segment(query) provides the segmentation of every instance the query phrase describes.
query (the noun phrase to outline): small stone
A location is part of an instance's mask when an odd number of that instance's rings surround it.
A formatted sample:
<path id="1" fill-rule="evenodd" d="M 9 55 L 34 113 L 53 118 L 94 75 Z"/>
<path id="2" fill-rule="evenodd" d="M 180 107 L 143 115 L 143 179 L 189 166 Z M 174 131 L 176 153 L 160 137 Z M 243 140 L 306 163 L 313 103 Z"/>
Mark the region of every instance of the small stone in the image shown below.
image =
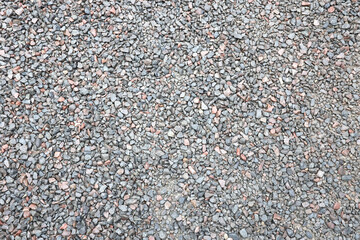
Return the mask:
<path id="1" fill-rule="evenodd" d="M 322 61 L 322 62 L 325 66 L 329 65 L 329 58 L 324 58 Z"/>
<path id="2" fill-rule="evenodd" d="M 290 237 L 294 237 L 295 234 L 294 233 L 292 229 L 287 228 L 286 231 L 288 236 Z"/>
<path id="3" fill-rule="evenodd" d="M 352 180 L 352 176 L 350 175 L 346 175 L 342 176 L 342 178 L 343 181 L 348 181 Z"/>
<path id="4" fill-rule="evenodd" d="M 188 166 L 188 168 L 191 174 L 196 174 L 196 173 L 195 169 L 191 166 Z"/>
<path id="5" fill-rule="evenodd" d="M 173 131 L 171 130 L 168 131 L 168 136 L 171 137 L 175 137 L 175 135 Z"/>
<path id="6" fill-rule="evenodd" d="M 346 56 L 345 55 L 343 52 L 341 53 L 335 57 L 338 59 L 342 59 Z"/>
<path id="7" fill-rule="evenodd" d="M 313 237 L 312 233 L 308 231 L 305 232 L 307 238 L 310 239 L 314 238 Z"/>
<path id="8" fill-rule="evenodd" d="M 164 231 L 160 231 L 159 234 L 160 239 L 166 239 L 167 235 Z"/>
<path id="9" fill-rule="evenodd" d="M 201 102 L 201 109 L 203 110 L 207 110 L 208 108 L 204 102 Z"/>
<path id="10" fill-rule="evenodd" d="M 99 192 L 102 193 L 106 190 L 107 186 L 106 185 L 103 185 L 99 188 Z"/>
<path id="11" fill-rule="evenodd" d="M 115 101 L 114 104 L 117 109 L 121 104 L 121 102 L 119 101 Z"/>
<path id="12" fill-rule="evenodd" d="M 150 66 L 152 64 L 152 60 L 150 59 L 147 59 L 143 60 L 143 63 L 148 66 Z"/>
<path id="13" fill-rule="evenodd" d="M 262 111 L 259 109 L 257 109 L 256 112 L 256 118 L 260 119 L 262 116 Z"/>
<path id="14" fill-rule="evenodd" d="M 340 166 L 338 169 L 338 174 L 340 174 L 342 176 L 346 174 L 346 172 L 343 166 Z"/>
<path id="15" fill-rule="evenodd" d="M 96 37 L 97 36 L 97 32 L 96 29 L 92 28 L 90 31 L 93 36 Z"/>
<path id="16" fill-rule="evenodd" d="M 211 10 L 211 6 L 209 4 L 205 4 L 204 9 L 204 10 L 209 11 Z"/>
<path id="17" fill-rule="evenodd" d="M 109 12 L 113 14 L 116 14 L 116 10 L 114 6 L 112 6 Z"/>
<path id="18" fill-rule="evenodd" d="M 218 113 L 217 112 L 217 107 L 215 106 L 213 106 L 211 112 L 214 114 Z"/>
<path id="19" fill-rule="evenodd" d="M 304 6 L 310 6 L 311 5 L 310 2 L 307 2 L 303 1 L 301 5 Z"/>
<path id="20" fill-rule="evenodd" d="M 160 157 L 166 154 L 162 151 L 161 150 L 157 150 L 156 153 L 156 155 Z"/>
<path id="21" fill-rule="evenodd" d="M 233 240 L 240 240 L 239 236 L 237 234 L 233 233 L 229 233 L 228 236 L 228 238 L 231 238 Z"/>
<path id="22" fill-rule="evenodd" d="M 281 220 L 281 216 L 279 214 L 275 213 L 274 212 L 273 219 L 277 220 Z"/>
<path id="23" fill-rule="evenodd" d="M 29 211 L 28 210 L 24 210 L 23 213 L 23 217 L 25 218 L 29 218 L 31 215 Z"/>
<path id="24" fill-rule="evenodd" d="M 319 170 L 317 174 L 318 177 L 322 178 L 324 176 L 324 172 L 320 170 Z"/>
<path id="25" fill-rule="evenodd" d="M 225 181 L 221 179 L 218 180 L 221 187 L 224 188 L 225 188 Z"/>
<path id="26" fill-rule="evenodd" d="M 6 183 L 13 183 L 14 181 L 14 179 L 9 176 L 6 176 L 5 179 Z"/>
<path id="27" fill-rule="evenodd" d="M 15 12 L 17 15 L 21 15 L 23 13 L 24 9 L 22 8 L 17 8 L 19 9 L 15 10 Z"/>
<path id="28" fill-rule="evenodd" d="M 110 93 L 109 96 L 110 100 L 113 102 L 117 101 L 115 100 L 117 99 L 115 94 L 114 93 Z"/>
<path id="29" fill-rule="evenodd" d="M 342 29 L 349 29 L 351 27 L 349 23 L 346 23 L 342 25 Z"/>
<path id="30" fill-rule="evenodd" d="M 334 229 L 335 226 L 334 223 L 330 222 L 327 222 L 327 226 L 332 229 Z"/>
<path id="31" fill-rule="evenodd" d="M 11 93 L 15 98 L 18 98 L 19 97 L 19 93 L 14 89 L 13 90 L 12 88 Z"/>
<path id="32" fill-rule="evenodd" d="M 246 229 L 245 230 L 244 228 L 240 230 L 240 234 L 243 238 L 247 238 L 248 236 Z"/>
<path id="33" fill-rule="evenodd" d="M 224 92 L 224 95 L 228 97 L 230 96 L 232 92 L 231 91 L 228 87 Z"/>
<path id="34" fill-rule="evenodd" d="M 340 209 L 341 205 L 339 202 L 336 202 L 333 207 L 335 209 L 333 210 L 337 210 Z"/>
<path id="35" fill-rule="evenodd" d="M 11 16 L 11 15 L 13 12 L 13 10 L 9 8 L 7 9 L 6 10 L 6 14 L 7 16 Z"/>
<path id="36" fill-rule="evenodd" d="M 171 205 L 172 204 L 168 201 L 164 203 L 166 204 L 164 205 L 165 209 L 170 209 Z"/>
<path id="37" fill-rule="evenodd" d="M 68 183 L 69 182 L 63 182 L 59 183 L 59 188 L 63 190 L 67 190 L 69 188 Z"/>
<path id="38" fill-rule="evenodd" d="M 23 153 L 26 153 L 28 149 L 26 145 L 21 145 L 20 147 L 20 151 Z"/>

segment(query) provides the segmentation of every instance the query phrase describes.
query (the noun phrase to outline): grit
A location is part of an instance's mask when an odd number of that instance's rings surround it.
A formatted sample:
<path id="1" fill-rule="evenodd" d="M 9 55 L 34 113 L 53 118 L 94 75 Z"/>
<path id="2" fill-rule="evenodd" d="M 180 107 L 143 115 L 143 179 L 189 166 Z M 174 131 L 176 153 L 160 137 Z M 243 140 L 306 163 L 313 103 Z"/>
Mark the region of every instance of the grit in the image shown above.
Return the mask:
<path id="1" fill-rule="evenodd" d="M 317 1 L 279 0 L 196 0 L 192 1 L 148 0 L 113 1 L 105 0 L 1 0 L 0 5 L 0 239 L 101 239 L 156 240 L 161 239 L 200 240 L 221 239 L 360 239 L 360 2 L 356 0 L 321 0 Z"/>

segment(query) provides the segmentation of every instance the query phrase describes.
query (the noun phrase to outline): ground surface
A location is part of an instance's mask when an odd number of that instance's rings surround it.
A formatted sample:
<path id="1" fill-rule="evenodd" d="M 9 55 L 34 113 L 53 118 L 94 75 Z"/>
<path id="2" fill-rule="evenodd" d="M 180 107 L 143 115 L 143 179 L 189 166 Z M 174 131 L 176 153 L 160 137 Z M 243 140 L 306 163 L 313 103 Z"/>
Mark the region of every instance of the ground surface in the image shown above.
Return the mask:
<path id="1" fill-rule="evenodd" d="M 360 76 L 360 5 L 358 1 L 241 1 L 103 1 L 34 1 L 0 1 L 0 239 L 167 239 L 360 239 Z"/>

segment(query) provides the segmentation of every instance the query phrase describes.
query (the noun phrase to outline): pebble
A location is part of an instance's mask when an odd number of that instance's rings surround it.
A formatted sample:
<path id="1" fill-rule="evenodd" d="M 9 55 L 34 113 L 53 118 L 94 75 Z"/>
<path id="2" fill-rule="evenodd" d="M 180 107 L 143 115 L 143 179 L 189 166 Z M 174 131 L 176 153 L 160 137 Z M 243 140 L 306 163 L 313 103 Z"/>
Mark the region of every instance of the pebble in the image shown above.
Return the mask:
<path id="1" fill-rule="evenodd" d="M 337 210 L 340 209 L 341 205 L 339 202 L 337 202 L 335 203 L 333 208 L 335 209 L 333 210 Z"/>
<path id="2" fill-rule="evenodd" d="M 167 235 L 164 231 L 160 231 L 159 234 L 160 239 L 166 239 Z"/>
<path id="3" fill-rule="evenodd" d="M 320 170 L 319 170 L 317 174 L 318 177 L 322 178 L 324 176 L 325 172 L 324 172 Z"/>
<path id="4" fill-rule="evenodd" d="M 233 233 L 229 233 L 228 236 L 230 238 L 233 240 L 240 240 L 239 236 L 237 234 Z"/>
<path id="5" fill-rule="evenodd" d="M 241 237 L 246 238 L 248 237 L 248 234 L 246 230 L 245 229 L 241 229 L 240 232 Z"/>
<path id="6" fill-rule="evenodd" d="M 313 239 L 313 234 L 311 232 L 307 231 L 305 233 L 307 238 L 309 239 Z"/>
<path id="7" fill-rule="evenodd" d="M 352 180 L 352 176 L 350 175 L 345 175 L 340 178 L 344 181 L 348 181 Z"/>
<path id="8" fill-rule="evenodd" d="M 24 9 L 23 8 L 19 8 L 15 10 L 15 12 L 17 15 L 21 15 L 23 13 Z"/>
<path id="9" fill-rule="evenodd" d="M 207 105 L 203 102 L 201 102 L 201 109 L 203 110 L 207 110 L 208 109 Z"/>
<path id="10" fill-rule="evenodd" d="M 168 131 L 168 136 L 171 137 L 175 137 L 175 133 L 171 130 Z"/>

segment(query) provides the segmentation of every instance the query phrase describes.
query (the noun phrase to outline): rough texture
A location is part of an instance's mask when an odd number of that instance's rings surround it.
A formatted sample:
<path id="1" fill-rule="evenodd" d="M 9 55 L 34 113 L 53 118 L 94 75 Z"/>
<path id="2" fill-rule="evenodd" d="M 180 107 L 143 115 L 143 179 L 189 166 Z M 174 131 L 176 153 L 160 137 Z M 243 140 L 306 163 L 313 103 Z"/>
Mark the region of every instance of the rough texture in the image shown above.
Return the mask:
<path id="1" fill-rule="evenodd" d="M 0 239 L 121 239 L 360 239 L 360 81 L 360 5 L 358 1 L 259 1 L 253 0 L 173 1 L 42 1 L 16 1 L 0 2 Z"/>

